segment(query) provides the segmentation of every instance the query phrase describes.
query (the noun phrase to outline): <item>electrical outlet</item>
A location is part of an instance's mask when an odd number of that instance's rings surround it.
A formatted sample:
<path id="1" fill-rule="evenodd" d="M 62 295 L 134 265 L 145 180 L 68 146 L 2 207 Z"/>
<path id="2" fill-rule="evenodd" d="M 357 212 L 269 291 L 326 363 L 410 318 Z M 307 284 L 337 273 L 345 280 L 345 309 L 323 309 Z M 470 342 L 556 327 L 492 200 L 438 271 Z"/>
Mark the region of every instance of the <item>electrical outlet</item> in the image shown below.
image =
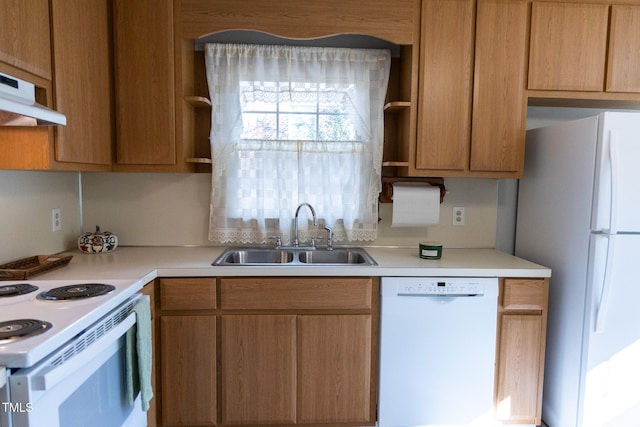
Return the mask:
<path id="1" fill-rule="evenodd" d="M 59 208 L 56 208 L 51 210 L 52 216 L 52 230 L 53 232 L 60 231 L 62 230 L 61 211 Z"/>
<path id="2" fill-rule="evenodd" d="M 452 224 L 454 226 L 461 226 L 465 224 L 465 208 L 463 207 L 453 207 Z"/>

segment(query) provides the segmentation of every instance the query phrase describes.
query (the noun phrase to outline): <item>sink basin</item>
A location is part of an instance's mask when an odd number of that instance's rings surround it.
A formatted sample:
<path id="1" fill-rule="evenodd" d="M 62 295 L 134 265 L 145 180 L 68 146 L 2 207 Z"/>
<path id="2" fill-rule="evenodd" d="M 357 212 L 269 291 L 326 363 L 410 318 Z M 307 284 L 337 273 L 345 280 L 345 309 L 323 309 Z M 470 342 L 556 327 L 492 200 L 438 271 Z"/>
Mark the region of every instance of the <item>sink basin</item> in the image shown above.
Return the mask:
<path id="1" fill-rule="evenodd" d="M 292 262 L 294 258 L 292 252 L 288 251 L 262 248 L 248 248 L 246 249 L 236 249 L 226 250 L 214 263 L 214 265 L 250 265 L 257 264 L 261 265 L 268 264 L 284 264 Z"/>
<path id="2" fill-rule="evenodd" d="M 364 250 L 360 249 L 335 249 L 331 251 L 323 250 L 312 250 L 301 252 L 299 254 L 299 262 L 307 264 L 357 264 L 374 265 L 376 264 Z"/>
<path id="3" fill-rule="evenodd" d="M 337 248 L 333 250 L 288 247 L 286 248 L 227 248 L 212 264 L 216 266 L 282 266 L 329 265 L 333 266 L 340 265 L 350 265 L 371 266 L 377 264 L 363 248 Z"/>

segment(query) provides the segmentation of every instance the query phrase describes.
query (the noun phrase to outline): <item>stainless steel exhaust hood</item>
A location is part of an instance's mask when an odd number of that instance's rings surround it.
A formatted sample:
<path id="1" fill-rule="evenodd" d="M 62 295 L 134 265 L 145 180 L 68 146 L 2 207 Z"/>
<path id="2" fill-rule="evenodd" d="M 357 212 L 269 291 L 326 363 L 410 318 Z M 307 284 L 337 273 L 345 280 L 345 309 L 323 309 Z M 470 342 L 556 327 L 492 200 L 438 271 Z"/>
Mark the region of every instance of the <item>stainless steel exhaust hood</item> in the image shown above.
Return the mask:
<path id="1" fill-rule="evenodd" d="M 35 87 L 33 84 L 6 74 L 0 73 L 0 126 L 35 126 L 58 125 L 66 125 L 66 116 L 39 104 L 35 100 Z"/>

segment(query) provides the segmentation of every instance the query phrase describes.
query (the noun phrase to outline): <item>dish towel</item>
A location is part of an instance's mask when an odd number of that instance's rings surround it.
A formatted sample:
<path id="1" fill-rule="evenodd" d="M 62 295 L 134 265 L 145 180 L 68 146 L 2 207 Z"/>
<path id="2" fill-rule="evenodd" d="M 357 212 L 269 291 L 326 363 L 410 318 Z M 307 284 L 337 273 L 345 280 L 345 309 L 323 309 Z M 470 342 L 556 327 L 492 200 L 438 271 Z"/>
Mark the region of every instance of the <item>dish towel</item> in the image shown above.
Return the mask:
<path id="1" fill-rule="evenodd" d="M 132 405 L 139 391 L 141 397 L 141 405 L 143 411 L 148 411 L 150 401 L 153 396 L 151 381 L 152 357 L 152 340 L 150 306 L 150 300 L 149 296 L 143 295 L 133 309 L 133 311 L 136 315 L 136 325 L 127 331 L 126 338 L 126 380 L 127 400 Z"/>

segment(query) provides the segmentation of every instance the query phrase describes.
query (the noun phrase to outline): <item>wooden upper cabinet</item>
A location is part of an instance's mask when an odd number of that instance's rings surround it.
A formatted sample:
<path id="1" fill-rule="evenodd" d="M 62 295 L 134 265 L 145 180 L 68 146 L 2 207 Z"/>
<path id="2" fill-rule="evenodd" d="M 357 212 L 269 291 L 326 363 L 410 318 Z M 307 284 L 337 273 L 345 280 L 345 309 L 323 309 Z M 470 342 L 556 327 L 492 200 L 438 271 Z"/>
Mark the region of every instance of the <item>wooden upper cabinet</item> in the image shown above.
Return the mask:
<path id="1" fill-rule="evenodd" d="M 175 113 L 174 52 L 174 35 L 173 2 L 169 0 L 114 0 L 114 6 L 116 121 L 117 136 L 116 143 L 117 165 L 175 165 L 177 160 Z"/>
<path id="2" fill-rule="evenodd" d="M 218 0 L 214 2 L 207 0 L 182 0 L 181 7 L 183 37 L 189 39 L 197 39 L 215 32 L 230 30 L 248 30 L 261 31 L 277 36 L 293 38 L 317 38 L 341 34 L 359 34 L 377 37 L 401 45 L 414 44 L 416 41 L 420 2 L 416 0 L 368 0 L 324 0 L 320 1 L 262 0 Z"/>
<path id="3" fill-rule="evenodd" d="M 640 92 L 640 6 L 622 5 L 613 5 L 611 9 L 611 24 L 609 42 L 608 67 L 606 86 L 606 90 L 612 92 Z"/>
<path id="4" fill-rule="evenodd" d="M 417 142 L 415 156 L 415 169 L 439 169 L 464 171 L 468 166 L 470 133 L 471 129 L 471 89 L 473 69 L 474 20 L 475 0 L 424 0 L 422 6 L 422 20 L 420 74 Z"/>
<path id="5" fill-rule="evenodd" d="M 110 0 L 96 0 L 89 2 L 82 0 L 52 0 L 51 4 L 53 47 L 53 53 L 55 64 L 55 91 L 56 109 L 67 116 L 67 126 L 56 127 L 55 160 L 59 162 L 70 162 L 110 166 L 113 142 L 113 112 L 111 59 Z"/>
<path id="6" fill-rule="evenodd" d="M 2 15 L 0 21 L 0 70 L 35 84 L 37 101 L 66 115 L 68 125 L 31 128 L 18 127 L 1 129 L 0 168 L 15 169 L 70 170 L 110 170 L 113 141 L 113 120 L 110 5 L 110 0 L 98 0 L 88 3 L 82 0 L 20 1 L 0 0 Z M 55 62 L 55 74 L 51 71 Z"/>
<path id="7" fill-rule="evenodd" d="M 416 175 L 507 177 L 519 177 L 523 168 L 526 113 L 525 82 L 528 8 L 526 0 L 480 0 L 476 2 L 465 0 L 424 0 L 423 5 L 417 142 L 415 152 Z"/>
<path id="8" fill-rule="evenodd" d="M 49 0 L 0 0 L 0 61 L 20 69 L 50 80 L 52 75 L 49 12 Z"/>
<path id="9" fill-rule="evenodd" d="M 533 2 L 532 9 L 528 88 L 536 90 L 601 91 L 604 87 L 605 65 L 607 51 L 608 13 L 609 6 L 605 4 L 559 3 Z M 635 26 L 639 21 L 636 16 Z M 635 43 L 639 43 L 636 38 Z"/>
<path id="10" fill-rule="evenodd" d="M 477 172 L 504 173 L 503 177 L 519 177 L 523 170 L 526 123 L 526 96 L 525 91 L 528 6 L 526 0 L 478 0 L 477 9 L 475 56 L 470 165 L 471 172 Z"/>

